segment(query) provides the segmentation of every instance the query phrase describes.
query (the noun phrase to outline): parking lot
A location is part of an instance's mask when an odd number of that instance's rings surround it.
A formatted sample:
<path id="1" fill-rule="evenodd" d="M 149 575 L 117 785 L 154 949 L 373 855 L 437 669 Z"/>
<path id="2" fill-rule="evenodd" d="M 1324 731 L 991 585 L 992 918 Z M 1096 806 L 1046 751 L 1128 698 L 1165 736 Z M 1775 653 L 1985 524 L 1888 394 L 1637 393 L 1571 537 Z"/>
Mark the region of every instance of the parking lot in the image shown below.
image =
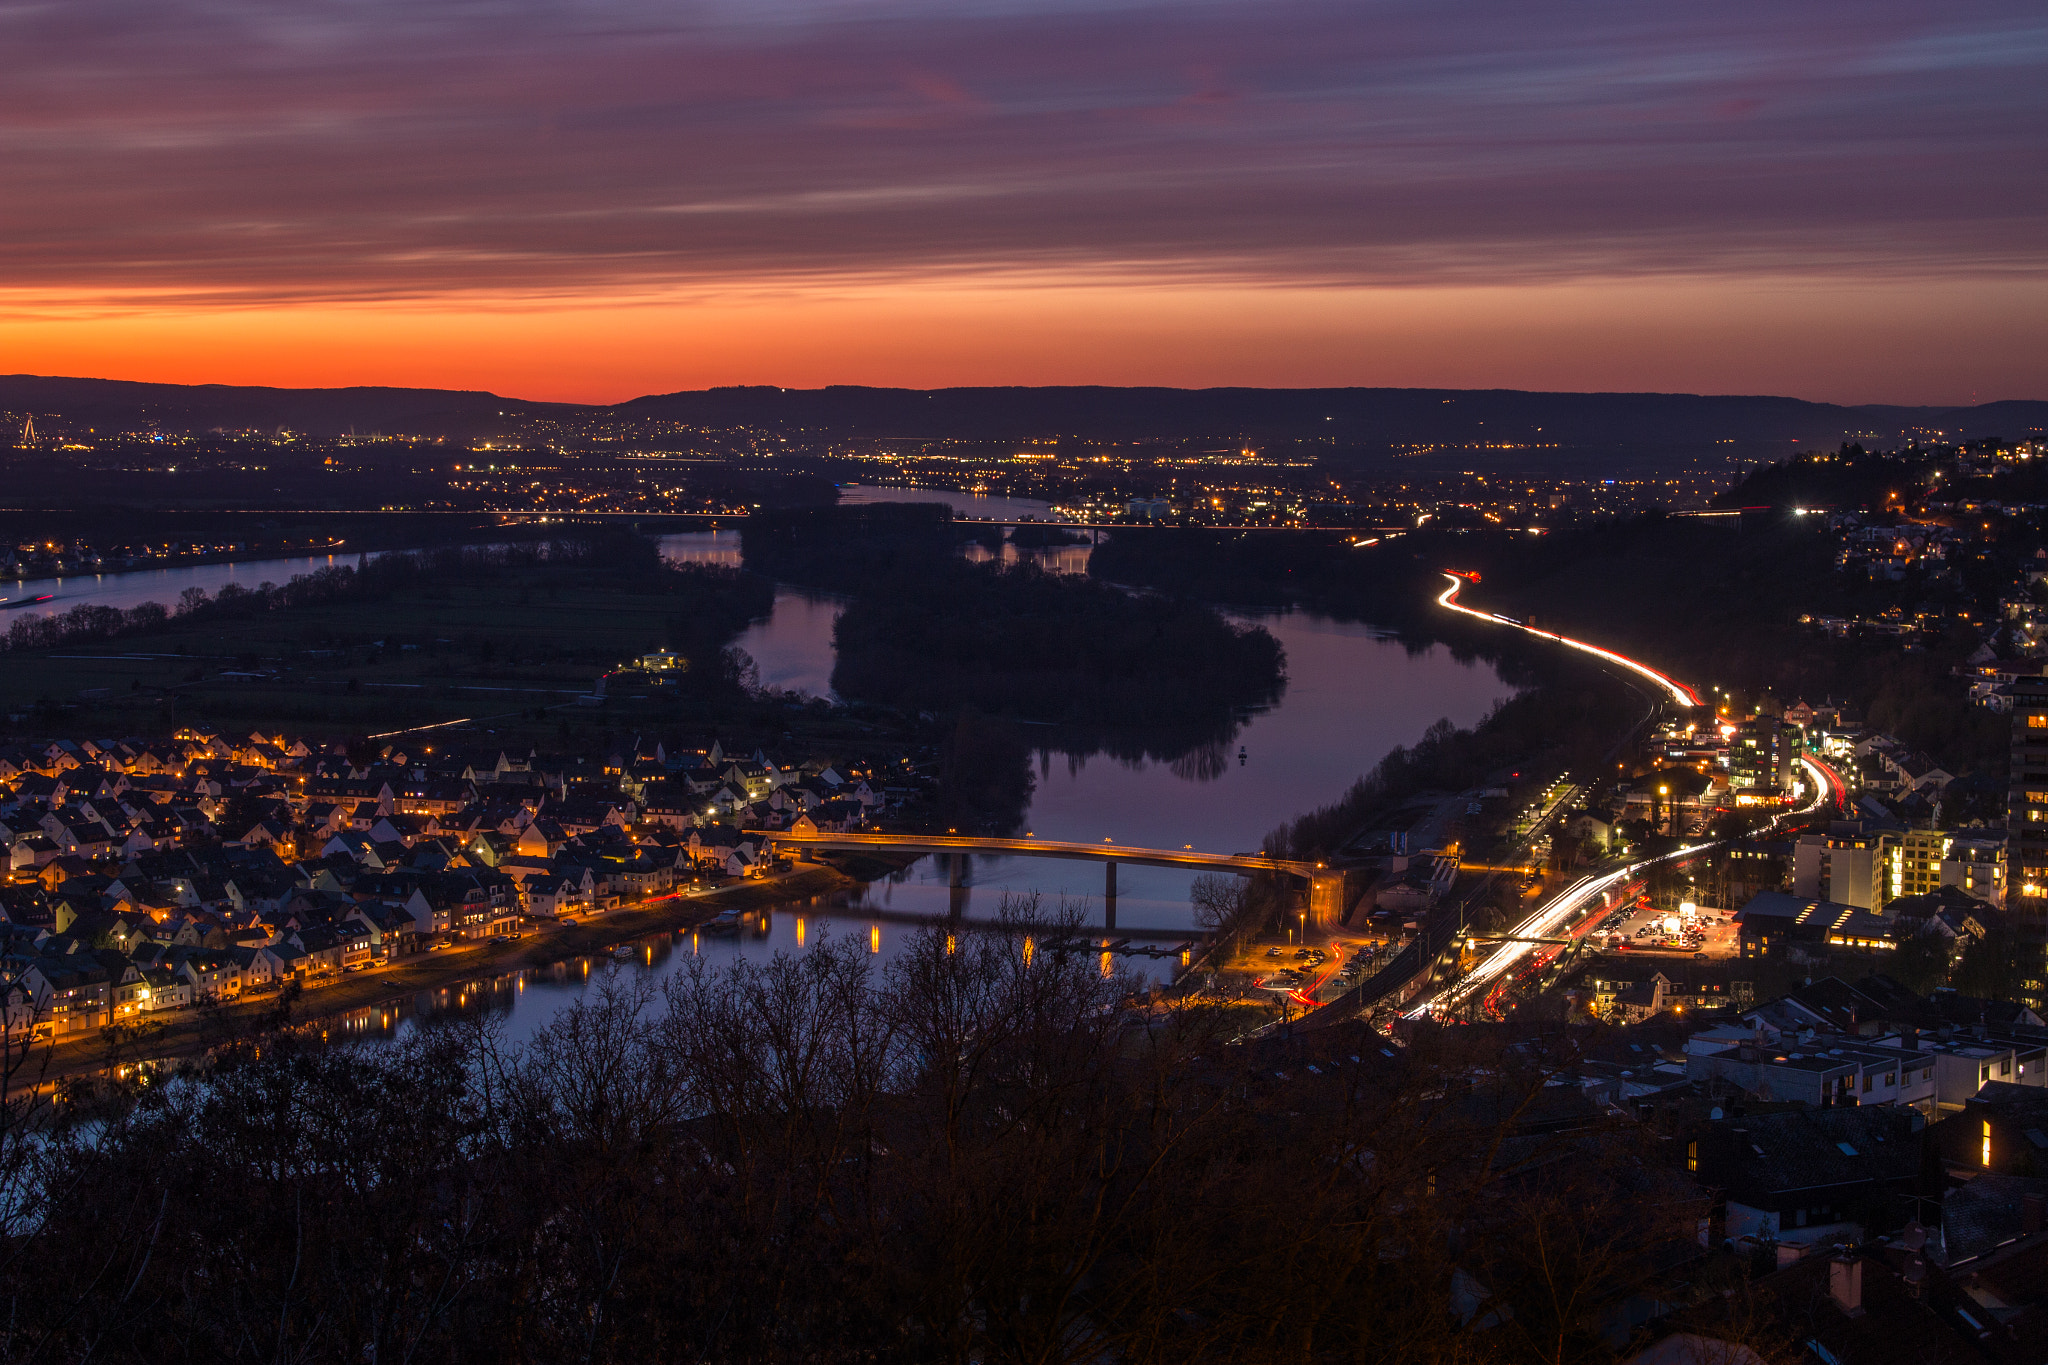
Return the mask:
<path id="1" fill-rule="evenodd" d="M 1332 999 L 1382 966 L 1399 950 L 1396 941 L 1378 942 L 1368 938 L 1347 936 L 1305 946 L 1261 944 L 1250 947 L 1229 964 L 1229 969 L 1252 977 L 1259 989 L 1300 998 L 1312 991 L 1316 1000 Z"/>
<path id="2" fill-rule="evenodd" d="M 1718 907 L 1700 907 L 1690 922 L 1676 912 L 1653 909 L 1639 899 L 1612 912 L 1597 924 L 1592 936 L 1600 947 L 1629 951 L 1702 955 L 1711 958 L 1734 957 L 1738 949 L 1737 926 L 1733 923 L 1732 912 Z M 1672 919 L 1679 921 L 1678 933 L 1672 934 L 1669 926 Z"/>

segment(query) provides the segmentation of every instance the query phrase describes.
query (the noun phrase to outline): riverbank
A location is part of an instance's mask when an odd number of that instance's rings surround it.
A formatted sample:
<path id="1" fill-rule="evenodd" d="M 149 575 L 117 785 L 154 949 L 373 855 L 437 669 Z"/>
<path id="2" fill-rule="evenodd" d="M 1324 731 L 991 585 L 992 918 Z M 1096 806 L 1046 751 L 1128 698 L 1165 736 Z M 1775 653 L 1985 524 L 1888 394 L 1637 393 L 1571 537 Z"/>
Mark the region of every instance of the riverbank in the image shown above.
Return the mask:
<path id="1" fill-rule="evenodd" d="M 373 971 L 355 974 L 301 996 L 293 1008 L 294 1027 L 312 1029 L 338 1017 L 418 995 L 599 954 L 620 943 L 651 934 L 693 928 L 729 910 L 747 911 L 796 902 L 859 884 L 832 867 L 811 864 L 774 877 L 701 894 L 667 896 L 590 919 L 543 924 L 521 938 L 488 940 L 453 949 L 416 955 Z M 112 1059 L 107 1041 L 97 1033 L 83 1033 L 46 1045 L 16 1073 L 17 1084 L 48 1085 L 99 1072 L 112 1063 L 173 1062 L 198 1055 L 222 1038 L 248 1034 L 277 1006 L 277 995 L 268 994 L 224 1006 L 212 1020 L 203 1021 L 198 1010 L 185 1010 L 141 1022 L 164 1025 L 162 1033 L 130 1046 L 135 1055 Z"/>

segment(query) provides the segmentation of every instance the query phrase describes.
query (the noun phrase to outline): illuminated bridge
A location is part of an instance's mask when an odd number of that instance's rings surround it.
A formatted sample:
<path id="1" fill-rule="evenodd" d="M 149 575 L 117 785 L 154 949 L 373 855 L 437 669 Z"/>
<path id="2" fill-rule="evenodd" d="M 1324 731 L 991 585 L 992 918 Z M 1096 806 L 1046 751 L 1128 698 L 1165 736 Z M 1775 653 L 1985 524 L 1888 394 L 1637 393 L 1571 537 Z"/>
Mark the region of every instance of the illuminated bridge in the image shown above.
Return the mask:
<path id="1" fill-rule="evenodd" d="M 971 854 L 1095 861 L 1105 864 L 1105 910 L 1113 918 L 1117 889 L 1117 867 L 1123 863 L 1250 876 L 1266 873 L 1298 878 L 1309 890 L 1309 919 L 1318 924 L 1334 923 L 1343 913 L 1343 873 L 1314 862 L 1283 860 L 1252 854 L 1219 854 L 1179 850 L 1026 838 L 865 833 L 796 834 L 787 831 L 747 830 L 744 835 L 761 841 L 764 847 L 826 851 L 882 851 L 947 856 L 952 887 L 964 885 L 965 856 Z"/>

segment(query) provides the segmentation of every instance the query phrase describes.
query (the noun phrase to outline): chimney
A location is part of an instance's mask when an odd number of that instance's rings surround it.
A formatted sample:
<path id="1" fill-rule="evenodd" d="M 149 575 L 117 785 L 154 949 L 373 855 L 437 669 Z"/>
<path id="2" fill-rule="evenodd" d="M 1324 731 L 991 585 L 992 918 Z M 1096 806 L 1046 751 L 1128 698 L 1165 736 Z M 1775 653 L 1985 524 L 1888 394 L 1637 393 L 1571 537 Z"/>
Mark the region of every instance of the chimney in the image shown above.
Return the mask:
<path id="1" fill-rule="evenodd" d="M 1860 1258 L 1852 1253 L 1833 1258 L 1830 1267 L 1830 1295 L 1845 1314 L 1854 1317 L 1862 1315 L 1862 1270 Z"/>
<path id="2" fill-rule="evenodd" d="M 2021 1200 L 2021 1224 L 2022 1234 L 2028 1236 L 2039 1235 L 2044 1229 L 2044 1224 L 2048 1224 L 2048 1196 L 2038 1192 L 2023 1194 Z"/>
<path id="3" fill-rule="evenodd" d="M 1904 1051 L 1916 1053 L 1919 1051 L 1919 1031 L 1917 1027 L 1906 1027 L 1901 1030 L 1901 1046 Z"/>

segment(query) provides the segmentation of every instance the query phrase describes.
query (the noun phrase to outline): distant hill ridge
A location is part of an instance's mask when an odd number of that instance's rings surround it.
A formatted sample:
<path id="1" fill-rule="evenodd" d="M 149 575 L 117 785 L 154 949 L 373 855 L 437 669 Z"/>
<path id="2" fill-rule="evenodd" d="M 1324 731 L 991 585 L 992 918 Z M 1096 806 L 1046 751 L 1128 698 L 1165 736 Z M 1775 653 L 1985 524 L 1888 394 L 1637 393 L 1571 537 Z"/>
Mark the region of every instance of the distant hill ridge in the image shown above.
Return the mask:
<path id="1" fill-rule="evenodd" d="M 743 425 L 837 436 L 1017 440 L 1037 438 L 1326 441 L 1341 449 L 1493 445 L 1676 449 L 1733 443 L 1743 455 L 1834 446 L 1847 439 L 1889 444 L 1915 432 L 1961 439 L 2048 436 L 2048 401 L 2016 400 L 1965 407 L 1845 406 L 1772 396 L 1379 388 L 968 387 L 921 390 L 844 386 L 809 389 L 745 386 L 651 395 L 609 406 L 535 402 L 476 391 L 375 387 L 308 389 L 173 384 L 17 375 L 0 377 L 0 411 L 51 413 L 107 425 L 155 424 L 174 429 L 288 427 L 324 437 L 354 431 L 469 437 L 491 433 L 526 417 L 640 417 L 716 427 Z"/>

